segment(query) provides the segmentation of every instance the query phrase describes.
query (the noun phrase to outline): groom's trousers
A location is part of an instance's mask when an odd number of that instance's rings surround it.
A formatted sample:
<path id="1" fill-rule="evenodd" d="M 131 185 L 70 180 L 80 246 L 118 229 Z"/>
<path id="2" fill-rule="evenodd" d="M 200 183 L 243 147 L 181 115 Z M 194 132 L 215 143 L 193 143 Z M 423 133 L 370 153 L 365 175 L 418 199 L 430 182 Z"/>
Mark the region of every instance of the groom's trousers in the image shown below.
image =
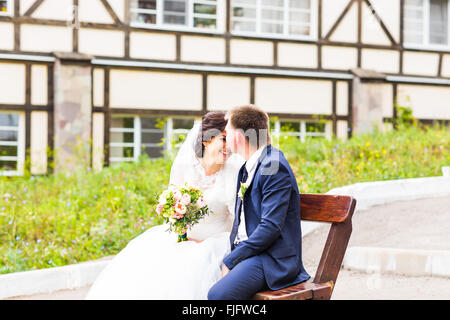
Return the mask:
<path id="1" fill-rule="evenodd" d="M 252 298 L 256 293 L 267 289 L 261 258 L 257 255 L 255 255 L 242 261 L 233 268 L 226 276 L 221 279 L 208 291 L 208 300 L 247 300 Z"/>

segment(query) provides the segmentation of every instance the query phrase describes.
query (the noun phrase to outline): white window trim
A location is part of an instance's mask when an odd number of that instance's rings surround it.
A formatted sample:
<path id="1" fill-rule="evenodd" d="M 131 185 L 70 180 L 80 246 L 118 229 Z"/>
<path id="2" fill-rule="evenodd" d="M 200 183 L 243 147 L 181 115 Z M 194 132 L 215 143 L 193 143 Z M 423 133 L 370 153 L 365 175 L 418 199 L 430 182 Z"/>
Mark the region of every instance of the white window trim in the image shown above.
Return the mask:
<path id="1" fill-rule="evenodd" d="M 110 155 L 109 162 L 127 162 L 136 161 L 139 157 L 136 152 L 137 149 L 140 155 L 140 149 L 138 145 L 136 145 L 137 136 L 140 141 L 140 134 L 141 133 L 137 134 L 136 129 L 137 122 L 139 121 L 139 127 L 140 125 L 140 120 L 141 119 L 137 120 L 138 116 L 122 115 L 113 116 L 116 117 L 120 117 L 133 118 L 133 128 L 120 128 L 110 127 L 110 133 L 133 133 L 133 142 L 110 142 L 109 147 L 133 147 L 133 157 L 111 157 Z"/>
<path id="2" fill-rule="evenodd" d="M 330 135 L 327 129 L 327 125 L 329 121 L 325 123 L 325 132 L 306 132 L 306 123 L 317 122 L 313 120 L 307 120 L 285 119 L 278 119 L 274 121 L 274 129 L 272 130 L 272 134 L 277 140 L 279 142 L 281 136 L 296 136 L 300 138 L 301 142 L 305 142 L 306 137 L 317 136 L 326 137 L 324 138 L 331 139 Z M 300 131 L 296 131 L 286 132 L 281 131 L 281 122 L 285 122 L 300 123 Z"/>
<path id="3" fill-rule="evenodd" d="M 447 45 L 442 45 L 430 44 L 429 41 L 430 36 L 429 33 L 430 11 L 430 0 L 424 0 L 424 11 L 423 9 L 424 15 L 423 20 L 424 26 L 422 30 L 424 37 L 422 44 L 414 43 L 410 43 L 404 42 L 403 47 L 407 49 L 417 49 L 429 51 L 450 51 L 450 1 L 447 0 L 448 11 L 447 12 Z M 403 32 L 407 31 L 404 28 Z"/>
<path id="4" fill-rule="evenodd" d="M 257 30 L 256 32 L 240 31 L 232 31 L 232 22 L 233 18 L 232 15 L 233 7 L 231 7 L 230 14 L 230 31 L 232 35 L 238 36 L 242 36 L 267 39 L 279 39 L 300 40 L 313 41 L 317 40 L 318 28 L 318 7 L 317 0 L 311 0 L 311 13 L 310 20 L 311 18 L 310 27 L 311 34 L 307 36 L 303 35 L 295 35 L 279 34 L 265 33 L 260 31 L 260 10 L 257 9 L 256 26 Z M 287 24 L 288 11 L 285 10 L 283 25 Z M 246 20 L 245 18 L 237 19 L 238 20 Z M 285 2 L 285 6 L 288 4 Z"/>
<path id="5" fill-rule="evenodd" d="M 0 16 L 11 16 L 13 12 L 13 7 L 12 9 L 13 1 L 11 0 L 6 0 L 7 4 L 7 11 L 5 12 L 0 12 Z"/>
<path id="6" fill-rule="evenodd" d="M 140 28 L 160 30 L 192 32 L 202 34 L 220 34 L 224 33 L 225 29 L 225 13 L 221 4 L 221 0 L 216 0 L 216 29 L 202 28 L 197 28 L 193 26 L 193 20 L 195 15 L 197 17 L 201 14 L 194 14 L 193 9 L 194 3 L 198 3 L 209 4 L 209 3 L 199 0 L 188 0 L 187 6 L 188 10 L 186 17 L 188 24 L 187 26 L 173 25 L 167 24 L 163 24 L 162 20 L 163 14 L 162 7 L 163 9 L 163 0 L 157 0 L 157 9 L 155 10 L 134 8 L 130 8 L 130 12 L 142 12 L 149 11 L 149 13 L 152 14 L 150 11 L 155 11 L 153 14 L 156 14 L 156 24 L 143 23 L 132 21 L 130 21 L 130 26 Z"/>
<path id="7" fill-rule="evenodd" d="M 163 130 L 155 129 L 142 129 L 141 124 L 141 115 L 136 115 L 118 114 L 113 117 L 122 118 L 120 117 L 129 118 L 133 118 L 133 128 L 120 128 L 110 127 L 110 133 L 121 133 L 128 132 L 133 133 L 133 142 L 110 142 L 109 147 L 133 147 L 133 157 L 110 157 L 109 162 L 134 162 L 138 160 L 142 153 L 142 147 L 145 146 L 161 147 L 160 143 L 142 143 L 142 132 L 160 132 Z M 172 142 L 173 134 L 183 133 L 187 134 L 191 128 L 185 129 L 173 129 L 173 120 L 174 118 L 178 119 L 185 118 L 194 120 L 194 125 L 199 119 L 194 117 L 172 116 L 170 117 L 160 116 L 167 119 L 165 122 L 165 126 L 163 131 L 165 140 L 163 146 L 165 150 L 172 150 Z"/>
<path id="8" fill-rule="evenodd" d="M 17 161 L 17 170 L 14 171 L 10 170 L 0 170 L 0 176 L 20 176 L 24 174 L 25 152 L 25 118 L 24 113 L 11 111 L 11 112 L 0 111 L 0 113 L 7 114 L 18 114 L 19 116 L 18 126 L 16 127 L 4 126 L 0 127 L 2 129 L 18 131 L 18 137 L 17 142 L 11 141 L 3 141 L 0 145 L 17 146 L 17 156 L 0 156 L 0 160 L 13 161 Z"/>

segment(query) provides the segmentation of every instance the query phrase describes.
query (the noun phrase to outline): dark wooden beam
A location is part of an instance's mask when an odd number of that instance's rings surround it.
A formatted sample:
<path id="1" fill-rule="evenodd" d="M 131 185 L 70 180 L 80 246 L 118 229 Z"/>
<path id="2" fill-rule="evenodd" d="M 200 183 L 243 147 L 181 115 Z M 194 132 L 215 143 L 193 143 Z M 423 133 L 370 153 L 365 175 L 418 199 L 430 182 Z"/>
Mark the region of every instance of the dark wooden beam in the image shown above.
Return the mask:
<path id="1" fill-rule="evenodd" d="M 322 69 L 322 46 L 320 42 L 322 41 L 322 16 L 323 0 L 318 0 L 318 29 L 317 31 L 318 37 L 319 42 L 317 46 L 317 69 L 320 70 Z"/>
<path id="2" fill-rule="evenodd" d="M 334 80 L 332 82 L 332 131 L 334 136 L 336 137 L 337 135 L 337 91 L 337 82 L 338 81 Z"/>
<path id="3" fill-rule="evenodd" d="M 350 0 L 349 2 L 343 11 L 338 18 L 329 31 L 324 38 L 324 39 L 328 40 L 335 31 L 346 15 L 352 6 L 357 0 Z"/>
<path id="4" fill-rule="evenodd" d="M 31 16 L 36 10 L 45 0 L 36 0 L 30 7 L 23 15 L 24 16 Z M 17 2 L 19 2 L 19 0 L 14 1 Z"/>
<path id="5" fill-rule="evenodd" d="M 107 0 L 100 0 L 100 1 L 103 5 L 113 20 L 115 24 L 120 25 L 122 24 L 121 20 L 119 18 L 112 7 L 111 6 L 108 2 Z"/>
<path id="6" fill-rule="evenodd" d="M 392 44 L 393 45 L 397 45 L 397 43 L 392 35 L 381 18 L 378 14 L 374 7 L 372 5 L 370 1 L 371 0 L 364 0 L 380 25 L 382 29 L 385 33 L 386 35 L 389 39 Z"/>

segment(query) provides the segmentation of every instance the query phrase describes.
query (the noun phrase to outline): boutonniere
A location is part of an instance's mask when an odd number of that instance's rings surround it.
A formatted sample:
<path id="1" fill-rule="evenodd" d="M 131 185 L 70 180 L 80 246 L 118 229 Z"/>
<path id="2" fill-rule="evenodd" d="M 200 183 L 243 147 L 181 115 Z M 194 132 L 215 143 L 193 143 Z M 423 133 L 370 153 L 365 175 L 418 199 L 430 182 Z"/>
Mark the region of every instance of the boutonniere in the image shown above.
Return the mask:
<path id="1" fill-rule="evenodd" d="M 243 198 L 249 186 L 249 183 L 242 183 L 241 181 L 240 189 L 238 194 L 239 198 L 241 198 L 242 201 L 243 199 Z"/>

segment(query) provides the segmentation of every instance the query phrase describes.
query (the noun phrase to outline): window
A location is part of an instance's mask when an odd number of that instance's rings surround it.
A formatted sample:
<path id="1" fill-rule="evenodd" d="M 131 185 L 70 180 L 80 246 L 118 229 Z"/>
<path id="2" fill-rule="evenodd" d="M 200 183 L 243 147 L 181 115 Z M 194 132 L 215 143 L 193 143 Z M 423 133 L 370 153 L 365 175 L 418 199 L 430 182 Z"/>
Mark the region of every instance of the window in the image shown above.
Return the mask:
<path id="1" fill-rule="evenodd" d="M 0 0 L 0 15 L 9 15 L 11 10 L 11 7 L 10 0 Z"/>
<path id="2" fill-rule="evenodd" d="M 171 118 L 165 119 L 153 117 L 127 116 L 120 116 L 118 117 L 112 117 L 110 132 L 110 162 L 136 161 L 143 153 L 147 154 L 150 158 L 155 158 L 163 156 L 163 152 L 179 146 L 185 138 L 190 129 L 193 127 L 195 119 L 189 118 Z"/>
<path id="3" fill-rule="evenodd" d="M 218 31 L 223 30 L 220 12 L 219 0 L 132 0 L 131 5 L 132 22 L 136 24 L 163 28 L 173 28 L 192 29 L 200 31 Z"/>
<path id="4" fill-rule="evenodd" d="M 328 137 L 327 130 L 325 122 L 301 121 L 291 121 L 277 120 L 271 122 L 271 126 L 272 134 L 275 139 L 279 139 L 284 136 L 285 137 L 291 136 L 298 137 L 303 143 L 307 137 Z"/>
<path id="5" fill-rule="evenodd" d="M 5 113 L 1 112 L 0 115 L 0 175 L 7 175 L 9 176 L 22 174 L 23 170 L 24 156 L 24 150 L 23 117 L 18 113 Z"/>
<path id="6" fill-rule="evenodd" d="M 449 12 L 450 4 L 448 0 L 405 0 L 404 27 L 404 34 L 405 44 L 410 45 L 416 45 L 428 47 L 448 47 L 450 43 L 448 38 L 449 32 Z"/>
<path id="7" fill-rule="evenodd" d="M 254 34 L 272 36 L 281 36 L 303 38 L 314 38 L 316 21 L 315 12 L 316 0 L 232 0 L 232 32 L 238 34 Z"/>

